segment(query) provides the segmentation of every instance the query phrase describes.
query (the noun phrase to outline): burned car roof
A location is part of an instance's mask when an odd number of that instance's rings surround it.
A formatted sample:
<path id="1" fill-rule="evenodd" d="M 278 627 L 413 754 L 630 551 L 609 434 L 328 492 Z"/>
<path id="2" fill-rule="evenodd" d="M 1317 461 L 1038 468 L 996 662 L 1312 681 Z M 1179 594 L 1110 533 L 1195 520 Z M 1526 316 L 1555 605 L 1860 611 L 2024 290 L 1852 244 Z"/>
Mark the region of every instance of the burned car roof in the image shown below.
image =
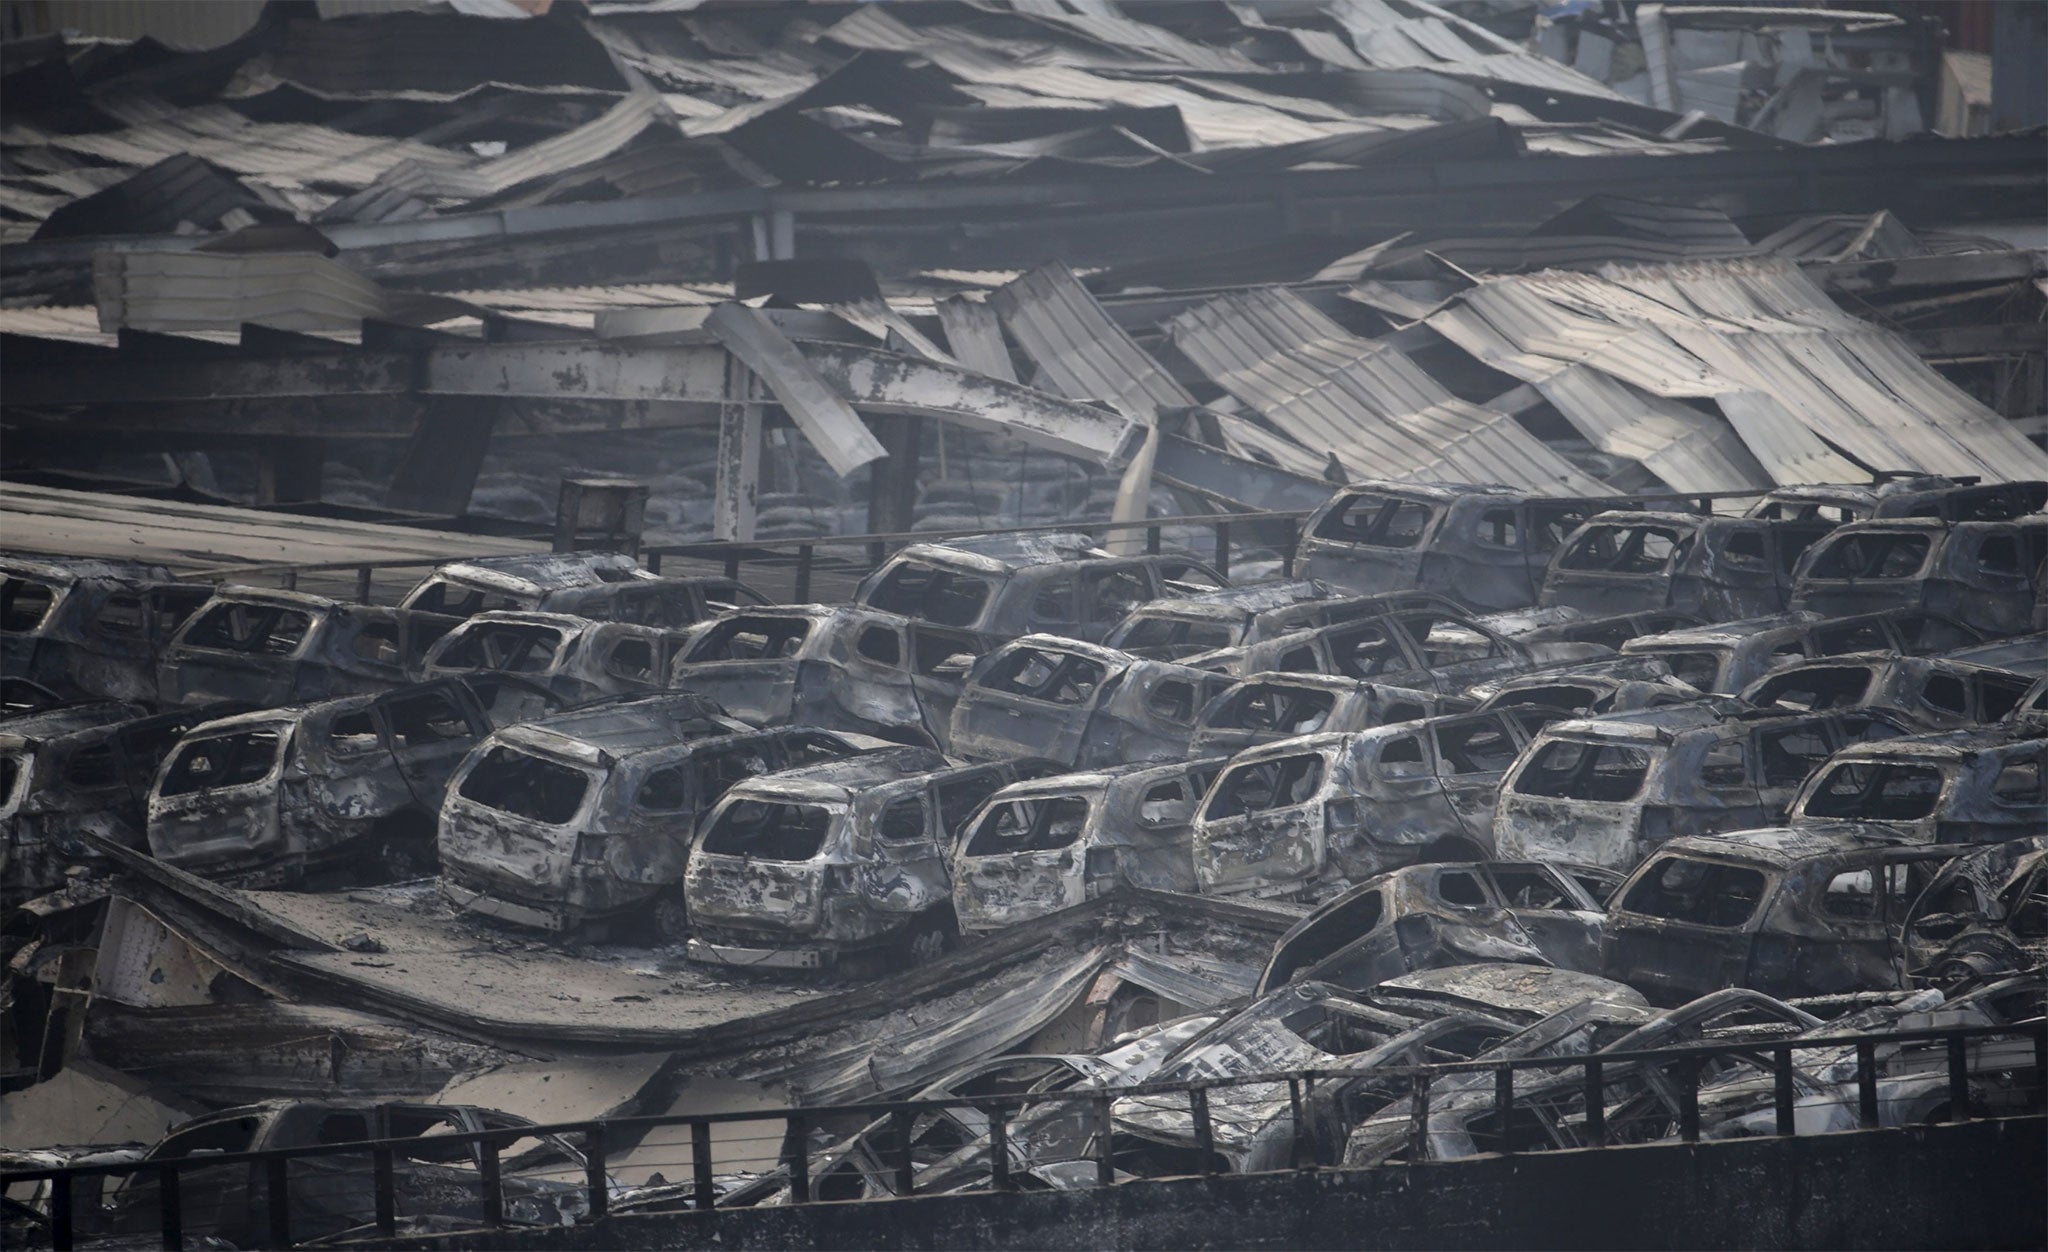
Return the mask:
<path id="1" fill-rule="evenodd" d="M 0 742 L 38 743 L 135 719 L 146 715 L 146 710 L 140 705 L 118 700 L 67 705 L 23 713 L 0 720 Z"/>
<path id="2" fill-rule="evenodd" d="M 102 579 L 133 582 L 175 582 L 177 577 L 166 567 L 150 563 L 109 559 L 69 558 L 17 553 L 0 553 L 0 574 L 12 574 L 50 582 L 66 583 L 89 579 Z"/>
<path id="3" fill-rule="evenodd" d="M 896 747 L 814 764 L 743 780 L 726 793 L 728 797 L 743 794 L 801 795 L 810 799 L 845 800 L 864 792 L 917 775 L 953 767 L 955 763 L 931 748 Z"/>
<path id="4" fill-rule="evenodd" d="M 1998 668 L 2035 677 L 2048 675 L 2048 632 L 2037 632 L 1954 649 L 1941 655 L 1948 660 Z"/>
<path id="5" fill-rule="evenodd" d="M 1418 482 L 1367 479 L 1345 484 L 1338 493 L 1373 492 L 1435 502 L 1448 502 L 1471 496 L 1523 498 L 1538 494 L 1498 484 Z"/>
<path id="6" fill-rule="evenodd" d="M 1681 836 L 1664 842 L 1655 855 L 1692 854 L 1736 860 L 1780 868 L 1826 856 L 1867 851 L 1894 850 L 1917 846 L 1903 835 L 1873 823 L 1842 821 L 1795 827 L 1772 827 L 1707 835 Z"/>
<path id="7" fill-rule="evenodd" d="M 940 542 L 912 544 L 898 551 L 895 560 L 911 559 L 962 566 L 986 572 L 1003 572 L 1033 566 L 1101 558 L 1108 555 L 1089 536 L 1075 532 L 1005 533 L 960 537 Z"/>
<path id="8" fill-rule="evenodd" d="M 1838 761 L 1850 759 L 1881 760 L 1945 759 L 1966 760 L 1983 751 L 2034 746 L 2048 747 L 2048 737 L 2015 726 L 1990 726 L 1905 736 L 1857 744 L 1842 749 L 1834 759 Z"/>
<path id="9" fill-rule="evenodd" d="M 436 567 L 429 576 L 455 579 L 515 594 L 538 596 L 549 591 L 594 586 L 629 579 L 647 579 L 657 577 L 628 556 L 611 553 L 547 553 L 489 557 L 445 563 Z"/>
<path id="10" fill-rule="evenodd" d="M 1593 999 L 1647 1008 L 1648 999 L 1626 985 L 1601 976 L 1546 966 L 1504 963 L 1481 963 L 1417 971 L 1382 982 L 1374 992 L 1375 1001 L 1387 992 L 1427 999 L 1471 1003 L 1509 1012 L 1547 1016 Z"/>
<path id="11" fill-rule="evenodd" d="M 561 751 L 566 744 L 588 745 L 616 758 L 656 750 L 690 737 L 750 730 L 750 725 L 726 716 L 716 702 L 692 692 L 676 692 L 618 701 L 609 701 L 498 731 L 501 737 Z"/>
<path id="12" fill-rule="evenodd" d="M 1626 653 L 1654 651 L 1665 647 L 1688 646 L 1709 646 L 1736 642 L 1779 631 L 1795 636 L 1809 623 L 1827 620 L 1821 613 L 1803 611 L 1676 629 L 1655 634 L 1639 636 L 1622 643 L 1622 651 Z"/>
<path id="13" fill-rule="evenodd" d="M 1131 615 L 1172 616 L 1206 619 L 1237 619 L 1303 603 L 1310 603 L 1334 598 L 1334 590 L 1319 580 L 1296 580 L 1285 582 L 1258 583 L 1223 588 L 1191 595 L 1158 598 L 1135 606 Z"/>
<path id="14" fill-rule="evenodd" d="M 1772 709 L 1754 710 L 1729 697 L 1707 697 L 1697 702 L 1649 708 L 1643 710 L 1554 722 L 1545 731 L 1549 734 L 1668 741 L 1688 732 L 1711 729 L 1735 720 L 1751 725 L 1819 716 L 1813 712 Z"/>

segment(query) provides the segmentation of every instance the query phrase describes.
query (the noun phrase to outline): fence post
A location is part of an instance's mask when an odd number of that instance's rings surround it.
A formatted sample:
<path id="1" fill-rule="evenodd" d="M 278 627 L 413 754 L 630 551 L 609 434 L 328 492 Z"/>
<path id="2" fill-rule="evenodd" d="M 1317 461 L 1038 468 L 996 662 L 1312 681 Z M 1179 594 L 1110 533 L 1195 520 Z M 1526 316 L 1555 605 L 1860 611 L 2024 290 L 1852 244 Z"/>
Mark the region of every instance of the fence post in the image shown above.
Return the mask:
<path id="1" fill-rule="evenodd" d="M 1148 554 L 1156 555 L 1161 552 L 1162 530 L 1158 525 L 1149 525 L 1146 529 L 1146 550 Z"/>
<path id="2" fill-rule="evenodd" d="M 1195 1084 L 1189 1088 L 1190 1107 L 1193 1120 L 1197 1149 L 1201 1155 L 1200 1172 L 1205 1175 L 1214 1174 L 1214 1140 L 1213 1127 L 1210 1117 L 1207 1086 L 1202 1084 Z"/>
<path id="3" fill-rule="evenodd" d="M 586 1182 L 588 1193 L 589 1219 L 594 1220 L 603 1218 L 608 1214 L 609 1188 L 606 1135 L 607 1129 L 605 1122 L 592 1123 L 585 1136 Z"/>
<path id="4" fill-rule="evenodd" d="M 724 565 L 725 577 L 731 580 L 738 581 L 741 565 L 741 555 L 738 547 L 734 546 L 729 548 L 725 554 Z"/>
<path id="5" fill-rule="evenodd" d="M 289 1158 L 272 1157 L 266 1160 L 266 1185 L 270 1247 L 287 1248 L 291 1246 L 289 1202 Z"/>
<path id="6" fill-rule="evenodd" d="M 1604 1114 L 1604 1089 L 1602 1060 L 1589 1057 L 1584 1064 L 1585 1134 L 1586 1146 L 1604 1146 L 1606 1141 Z"/>
<path id="7" fill-rule="evenodd" d="M 1415 1071 L 1408 1151 L 1409 1163 L 1416 1164 L 1428 1158 L 1428 1126 L 1430 1119 L 1430 1103 L 1432 1075 L 1426 1068 Z"/>
<path id="8" fill-rule="evenodd" d="M 285 590 L 296 590 L 299 573 L 296 569 L 287 569 L 280 576 L 280 587 Z"/>
<path id="9" fill-rule="evenodd" d="M 1856 1044 L 1859 1114 L 1859 1125 L 1866 1130 L 1877 1127 L 1879 1119 L 1875 1049 L 1875 1042 L 1867 1039 L 1859 1039 Z"/>
<path id="10" fill-rule="evenodd" d="M 650 573 L 660 575 L 662 567 L 662 552 L 657 549 L 646 551 L 643 558 L 643 562 Z"/>
<path id="11" fill-rule="evenodd" d="M 912 1117 L 907 1111 L 898 1110 L 891 1114 L 891 1124 L 898 1146 L 898 1157 L 896 1171 L 897 1193 L 900 1197 L 914 1194 L 915 1182 L 912 1149 Z"/>
<path id="12" fill-rule="evenodd" d="M 994 1191 L 1009 1191 L 1011 1187 L 1007 1124 L 1007 1110 L 1001 1103 L 988 1105 L 985 1109 L 989 1119 L 991 1168 L 991 1181 Z"/>
<path id="13" fill-rule="evenodd" d="M 1949 1092 L 1949 1122 L 1959 1122 L 1969 1120 L 1968 1041 L 1960 1035 L 1952 1035 L 1947 1041 Z"/>
<path id="14" fill-rule="evenodd" d="M 367 604 L 371 603 L 371 595 L 374 570 L 372 566 L 365 565 L 357 567 L 355 587 L 355 598 L 358 603 Z"/>
<path id="15" fill-rule="evenodd" d="M 1298 529 L 1289 533 L 1282 550 L 1282 572 L 1284 577 L 1290 578 L 1294 577 L 1300 536 Z"/>
<path id="16" fill-rule="evenodd" d="M 1215 544 L 1215 567 L 1218 573 L 1228 579 L 1230 568 L 1231 522 L 1219 521 L 1214 524 Z"/>
<path id="17" fill-rule="evenodd" d="M 1098 1187 L 1114 1185 L 1114 1157 L 1112 1100 L 1107 1096 L 1099 1096 L 1093 1102 L 1093 1111 L 1096 1124 L 1096 1179 Z"/>
<path id="18" fill-rule="evenodd" d="M 810 601 L 814 554 L 814 546 L 810 544 L 801 544 L 798 549 L 792 599 L 792 603 L 806 603 Z"/>
<path id="19" fill-rule="evenodd" d="M 800 1113 L 791 1113 L 787 1119 L 787 1137 L 795 1142 L 794 1154 L 790 1163 L 791 1185 L 791 1203 L 796 1204 L 808 1203 L 810 1199 L 810 1185 L 808 1152 L 809 1148 L 807 1119 Z"/>
<path id="20" fill-rule="evenodd" d="M 480 1151 L 480 1187 L 483 1221 L 488 1228 L 496 1228 L 503 1225 L 503 1193 L 499 1145 L 495 1137 L 487 1136 L 477 1144 Z"/>
<path id="21" fill-rule="evenodd" d="M 388 1238 L 396 1236 L 395 1175 L 394 1151 L 389 1148 L 377 1148 L 372 1151 L 374 1209 L 376 1227 L 380 1235 Z"/>
<path id="22" fill-rule="evenodd" d="M 1683 1057 L 1679 1063 L 1679 1115 L 1681 1139 L 1687 1143 L 1698 1143 L 1700 1128 L 1698 1097 L 1701 1062 L 1697 1055 Z"/>
<path id="23" fill-rule="evenodd" d="M 182 1205 L 179 1187 L 179 1168 L 175 1162 L 166 1162 L 159 1170 L 159 1199 L 162 1243 L 165 1249 L 176 1252 L 183 1248 Z"/>
<path id="24" fill-rule="evenodd" d="M 1792 1049 L 1788 1046 L 1779 1046 L 1773 1051 L 1774 1101 L 1777 1134 L 1788 1137 L 1796 1133 L 1792 1057 Z"/>
<path id="25" fill-rule="evenodd" d="M 53 1252 L 71 1252 L 73 1245 L 73 1180 L 70 1175 L 61 1173 L 50 1176 L 50 1221 Z"/>
<path id="26" fill-rule="evenodd" d="M 1304 1141 L 1303 1104 L 1301 1081 L 1298 1077 L 1289 1076 L 1288 1080 L 1292 1133 L 1290 1147 L 1290 1168 L 1300 1169 Z"/>
<path id="27" fill-rule="evenodd" d="M 1511 1122 L 1514 1104 L 1513 1081 L 1513 1066 L 1503 1061 L 1495 1070 L 1495 1089 L 1494 1093 L 1495 1121 L 1499 1128 L 1500 1138 L 1498 1149 L 1502 1154 L 1511 1154 L 1515 1149 L 1511 1129 Z"/>
<path id="28" fill-rule="evenodd" d="M 698 1211 L 707 1211 L 715 1207 L 716 1202 L 711 1135 L 711 1123 L 700 1119 L 690 1122 L 691 1146 L 695 1204 Z"/>

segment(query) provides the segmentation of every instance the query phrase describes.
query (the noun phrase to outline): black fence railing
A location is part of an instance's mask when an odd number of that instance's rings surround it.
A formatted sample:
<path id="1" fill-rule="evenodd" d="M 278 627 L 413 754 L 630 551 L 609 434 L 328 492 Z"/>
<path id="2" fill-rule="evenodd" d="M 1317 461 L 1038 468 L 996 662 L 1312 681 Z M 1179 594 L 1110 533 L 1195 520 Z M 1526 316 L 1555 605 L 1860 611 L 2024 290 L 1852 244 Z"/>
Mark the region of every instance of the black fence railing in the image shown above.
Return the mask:
<path id="1" fill-rule="evenodd" d="M 1651 1050 L 1249 1075 L 1185 1082 L 750 1111 L 638 1117 L 272 1149 L 11 1170 L 0 1175 L 15 1230 L 33 1213 L 59 1252 L 102 1233 L 134 1242 L 154 1232 L 167 1249 L 230 1230 L 267 1248 L 341 1234 L 395 1236 L 403 1219 L 427 1216 L 477 1229 L 604 1217 L 616 1211 L 703 1211 L 755 1202 L 805 1204 L 827 1199 L 911 1195 L 927 1191 L 1016 1190 L 1030 1174 L 1033 1186 L 1105 1186 L 1133 1179 L 1134 1143 L 1180 1141 L 1181 1154 L 1153 1158 L 1147 1177 L 1347 1164 L 1335 1135 L 1380 1128 L 1378 1161 L 1464 1154 L 1433 1147 L 1442 1113 L 1467 1130 L 1466 1151 L 1507 1152 L 1723 1137 L 1743 1109 L 1739 1133 L 1789 1135 L 1812 1129 L 1868 1129 L 1914 1121 L 1958 1121 L 2041 1111 L 2048 1063 L 2048 1018 L 2015 1023 L 1830 1036 L 1757 1035 Z M 554 1162 L 546 1217 L 536 1217 L 534 1175 L 507 1171 L 507 1150 L 551 1141 L 581 1152 Z M 622 1188 L 610 1173 L 615 1153 L 683 1173 L 690 1181 Z M 719 1176 L 719 1155 L 731 1166 L 734 1139 L 719 1132 L 744 1125 L 767 1131 L 738 1141 L 776 1145 L 750 1169 Z M 685 1156 L 648 1158 L 657 1131 L 687 1130 Z M 1331 1094 L 1355 1091 L 1369 1083 L 1373 1107 L 1362 1113 Z M 423 1161 L 436 1162 L 432 1186 L 417 1183 L 412 1172 Z M 1517 1117 L 1550 1133 L 1517 1137 Z M 1720 1120 L 1703 1122 L 1703 1092 Z M 107 1181 L 123 1180 L 107 1205 Z M 1263 1157 L 1242 1149 L 1263 1140 Z"/>

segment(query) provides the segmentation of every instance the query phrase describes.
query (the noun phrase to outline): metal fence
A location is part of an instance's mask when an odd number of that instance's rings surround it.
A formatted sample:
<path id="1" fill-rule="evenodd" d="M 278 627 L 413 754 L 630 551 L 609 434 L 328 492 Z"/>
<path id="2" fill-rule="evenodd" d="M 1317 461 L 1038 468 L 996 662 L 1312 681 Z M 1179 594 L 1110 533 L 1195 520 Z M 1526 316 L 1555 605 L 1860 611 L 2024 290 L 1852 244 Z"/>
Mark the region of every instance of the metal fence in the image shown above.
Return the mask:
<path id="1" fill-rule="evenodd" d="M 1729 1039 L 1654 1050 L 1255 1075 L 1186 1082 L 597 1121 L 0 1173 L 14 1219 L 39 1195 L 53 1249 L 70 1249 L 80 1235 L 160 1236 L 165 1249 L 231 1230 L 266 1247 L 288 1247 L 353 1226 L 356 1235 L 394 1237 L 404 1219 L 437 1215 L 459 1227 L 489 1229 L 517 1225 L 531 1175 L 507 1172 L 507 1151 L 556 1136 L 581 1150 L 552 1185 L 578 1221 L 596 1220 L 616 1211 L 703 1211 L 745 1203 L 803 1204 L 850 1196 L 1042 1187 L 1046 1165 L 1065 1166 L 1057 1186 L 1103 1186 L 1132 1181 L 1131 1108 L 1171 1109 L 1189 1167 L 1145 1176 L 1208 1174 L 1244 1167 L 1218 1149 L 1241 1145 L 1249 1127 L 1284 1148 L 1284 1169 L 1341 1164 L 1316 1113 L 1337 1092 L 1367 1081 L 1379 1103 L 1361 1118 L 1339 1117 L 1342 1134 L 1365 1122 L 1396 1128 L 1388 1159 L 1423 1160 L 1450 1154 L 1432 1147 L 1440 1110 L 1503 1128 L 1477 1150 L 1507 1152 L 1727 1137 L 1725 1120 L 1702 1126 L 1702 1091 L 1725 1118 L 1731 1090 L 1750 1102 L 1741 1133 L 1792 1135 L 1806 1122 L 1830 1130 L 2041 1112 L 2048 1061 L 2048 1018 L 2024 1022 L 1869 1034 Z M 919 1159 L 919 1129 L 944 1118 L 971 1135 L 952 1159 L 970 1164 L 967 1184 Z M 613 1153 L 633 1152 L 638 1167 L 667 1166 L 690 1181 L 628 1190 L 610 1177 Z M 107 1209 L 126 1216 L 116 1230 L 79 1208 L 104 1195 L 110 1179 L 155 1203 Z M 819 1170 L 836 1170 L 859 1153 L 873 1176 L 868 1190 L 820 1187 Z M 410 1170 L 423 1160 L 443 1163 L 436 1208 L 421 1208 Z M 755 1129 L 738 1141 L 775 1147 L 738 1163 L 762 1167 L 733 1173 L 732 1136 L 719 1145 L 720 1129 Z M 1555 1129 L 1547 1143 L 1521 1142 L 1506 1131 L 1520 1111 Z M 1046 1144 L 1048 1125 L 1068 1131 L 1062 1160 L 1036 1160 L 1019 1148 Z M 667 1139 L 680 1155 L 648 1159 L 647 1144 L 674 1127 L 688 1130 L 688 1140 Z M 1618 1124 L 1632 1100 L 1656 1115 Z M 307 1207 L 319 1210 L 325 1230 L 304 1230 Z M 230 1167 L 241 1167 L 238 1186 L 219 1185 Z M 1921 1094 L 1909 1105 L 1899 1093 L 1904 1083 Z"/>

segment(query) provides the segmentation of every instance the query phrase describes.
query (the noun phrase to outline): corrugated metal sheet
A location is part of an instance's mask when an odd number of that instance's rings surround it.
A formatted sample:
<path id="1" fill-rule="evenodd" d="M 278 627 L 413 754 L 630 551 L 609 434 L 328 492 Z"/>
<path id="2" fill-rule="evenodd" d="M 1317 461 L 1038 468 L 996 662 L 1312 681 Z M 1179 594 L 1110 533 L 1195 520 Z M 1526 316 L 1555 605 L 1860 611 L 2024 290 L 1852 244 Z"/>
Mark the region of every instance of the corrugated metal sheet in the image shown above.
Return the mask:
<path id="1" fill-rule="evenodd" d="M 94 257 L 94 289 L 102 329 L 126 327 L 152 331 L 231 330 L 247 322 L 288 330 L 353 329 L 364 319 L 387 316 L 386 292 L 375 283 L 316 253 L 225 254 L 202 252 L 107 251 Z"/>
<path id="2" fill-rule="evenodd" d="M 1065 265 L 1056 262 L 1024 275 L 991 295 L 990 302 L 1013 338 L 1059 392 L 1072 399 L 1102 401 L 1135 421 L 1150 423 L 1161 408 L 1193 406 L 1195 398 L 1177 383 L 1112 320 Z"/>

